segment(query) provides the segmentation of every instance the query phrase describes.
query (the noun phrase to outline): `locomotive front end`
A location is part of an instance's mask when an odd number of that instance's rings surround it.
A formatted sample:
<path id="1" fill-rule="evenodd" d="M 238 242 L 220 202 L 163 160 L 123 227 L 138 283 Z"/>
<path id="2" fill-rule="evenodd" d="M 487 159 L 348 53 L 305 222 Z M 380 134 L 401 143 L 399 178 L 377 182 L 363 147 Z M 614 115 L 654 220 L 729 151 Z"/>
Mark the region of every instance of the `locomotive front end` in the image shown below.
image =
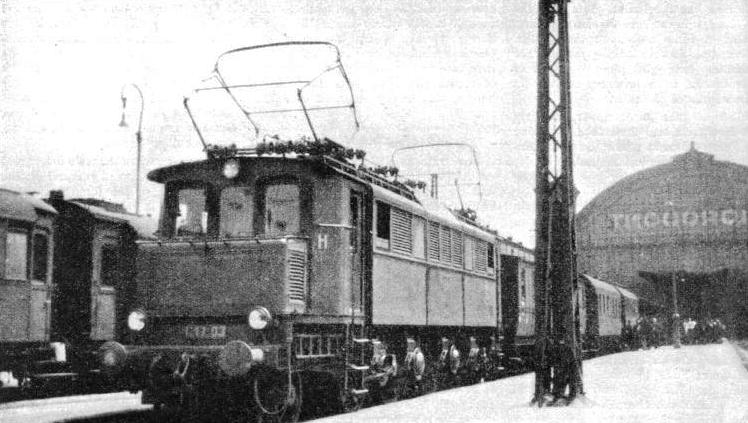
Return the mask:
<path id="1" fill-rule="evenodd" d="M 108 343 L 100 350 L 101 363 L 108 372 L 130 380 L 132 390 L 144 390 L 143 401 L 156 404 L 183 403 L 187 393 L 197 396 L 201 388 L 215 390 L 216 384 L 225 386 L 228 392 L 236 392 L 238 387 L 257 391 L 258 380 L 273 389 L 291 392 L 293 319 L 306 311 L 309 260 L 308 241 L 304 234 L 303 182 L 292 174 L 278 175 L 264 172 L 261 163 L 253 163 L 252 171 L 231 179 L 220 176 L 220 167 L 211 160 L 156 173 L 156 179 L 167 179 L 159 240 L 139 243 L 136 270 L 137 288 L 127 320 L 129 332 L 124 344 Z"/>

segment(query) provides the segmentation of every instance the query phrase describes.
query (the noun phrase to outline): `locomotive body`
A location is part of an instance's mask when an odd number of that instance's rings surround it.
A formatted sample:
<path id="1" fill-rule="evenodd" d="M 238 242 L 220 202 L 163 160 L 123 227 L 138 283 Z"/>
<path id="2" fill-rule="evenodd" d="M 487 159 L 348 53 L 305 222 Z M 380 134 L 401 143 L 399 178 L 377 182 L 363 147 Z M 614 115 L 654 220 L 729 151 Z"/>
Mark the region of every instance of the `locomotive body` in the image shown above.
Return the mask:
<path id="1" fill-rule="evenodd" d="M 148 177 L 165 185 L 165 196 L 158 240 L 138 243 L 135 303 L 129 318 L 131 331 L 124 344 L 108 343 L 100 353 L 110 371 L 130 380 L 132 390 L 145 389 L 144 401 L 166 405 L 182 395 L 185 388 L 225 385 L 234 390 L 272 379 L 289 392 L 300 389 L 300 380 L 329 380 L 342 395 L 365 395 L 371 360 L 387 356 L 396 363 L 418 348 L 419 360 L 437 360 L 445 336 L 455 352 L 488 347 L 499 326 L 498 273 L 493 234 L 463 221 L 429 199 L 419 199 L 409 189 L 329 156 L 269 157 L 247 156 L 182 164 L 153 171 Z M 251 409 L 268 409 L 257 398 L 245 406 Z M 224 175 L 227 168 L 239 169 L 231 178 Z M 176 381 L 170 376 L 190 369 Z"/>

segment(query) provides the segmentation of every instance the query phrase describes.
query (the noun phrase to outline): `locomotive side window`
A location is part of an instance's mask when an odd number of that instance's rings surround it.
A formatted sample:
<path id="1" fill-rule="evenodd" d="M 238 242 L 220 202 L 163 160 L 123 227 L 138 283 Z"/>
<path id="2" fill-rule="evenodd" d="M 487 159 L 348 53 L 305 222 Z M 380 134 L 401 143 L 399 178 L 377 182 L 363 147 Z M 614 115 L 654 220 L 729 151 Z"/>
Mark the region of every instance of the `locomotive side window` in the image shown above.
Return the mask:
<path id="1" fill-rule="evenodd" d="M 429 222 L 428 249 L 429 261 L 439 261 L 440 257 L 439 235 L 440 231 L 440 225 L 435 222 Z"/>
<path id="2" fill-rule="evenodd" d="M 474 270 L 474 263 L 475 243 L 475 239 L 469 236 L 466 236 L 464 242 L 464 265 L 466 270 Z"/>
<path id="3" fill-rule="evenodd" d="M 411 255 L 413 251 L 412 218 L 413 218 L 412 214 L 408 212 L 392 207 L 390 209 L 390 217 L 392 249 L 394 251 L 402 254 Z"/>
<path id="4" fill-rule="evenodd" d="M 413 252 L 414 256 L 418 258 L 425 259 L 425 220 L 421 218 L 414 217 L 413 222 Z"/>
<path id="5" fill-rule="evenodd" d="M 452 260 L 452 264 L 454 267 L 461 268 L 463 267 L 463 237 L 461 233 L 452 229 L 451 233 L 452 247 L 452 255 L 451 253 Z"/>
<path id="6" fill-rule="evenodd" d="M 252 236 L 253 199 L 252 190 L 247 187 L 229 187 L 221 190 L 220 201 L 220 232 L 221 236 L 230 237 L 245 237 Z"/>
<path id="7" fill-rule="evenodd" d="M 442 225 L 440 232 L 440 261 L 448 266 L 451 262 L 452 244 L 450 228 Z"/>
<path id="8" fill-rule="evenodd" d="M 187 188 L 179 190 L 178 195 L 178 205 L 176 221 L 177 236 L 206 235 L 208 215 L 206 208 L 206 200 L 204 188 Z"/>
<path id="9" fill-rule="evenodd" d="M 491 243 L 487 243 L 487 262 L 488 272 L 490 273 L 494 273 L 495 265 L 495 260 L 494 245 Z"/>
<path id="10" fill-rule="evenodd" d="M 26 280 L 28 273 L 28 239 L 26 233 L 18 232 L 10 230 L 6 235 L 5 254 L 5 273 L 4 278 L 14 280 Z"/>
<path id="11" fill-rule="evenodd" d="M 386 249 L 390 249 L 390 205 L 377 201 L 376 204 L 376 244 L 377 248 Z"/>
<path id="12" fill-rule="evenodd" d="M 49 246 L 48 237 L 46 234 L 38 233 L 33 235 L 33 254 L 32 273 L 32 277 L 34 280 L 46 282 L 48 273 L 48 266 Z"/>
<path id="13" fill-rule="evenodd" d="M 279 236 L 297 234 L 300 230 L 300 202 L 299 187 L 295 184 L 274 184 L 266 186 L 264 200 L 264 227 L 265 235 L 270 236 Z"/>

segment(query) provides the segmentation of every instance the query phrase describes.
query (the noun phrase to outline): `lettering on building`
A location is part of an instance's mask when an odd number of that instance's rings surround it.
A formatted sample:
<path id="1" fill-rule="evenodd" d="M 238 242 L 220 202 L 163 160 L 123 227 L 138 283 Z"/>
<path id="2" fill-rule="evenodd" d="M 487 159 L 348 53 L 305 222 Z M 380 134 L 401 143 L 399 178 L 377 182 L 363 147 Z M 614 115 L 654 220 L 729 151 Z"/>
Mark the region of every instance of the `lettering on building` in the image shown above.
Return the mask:
<path id="1" fill-rule="evenodd" d="M 687 231 L 699 228 L 710 227 L 714 229 L 725 230 L 738 227 L 746 227 L 748 223 L 748 211 L 744 209 L 722 209 L 718 210 L 698 210 L 649 212 L 610 214 L 614 231 L 628 232 L 661 229 L 659 230 Z"/>

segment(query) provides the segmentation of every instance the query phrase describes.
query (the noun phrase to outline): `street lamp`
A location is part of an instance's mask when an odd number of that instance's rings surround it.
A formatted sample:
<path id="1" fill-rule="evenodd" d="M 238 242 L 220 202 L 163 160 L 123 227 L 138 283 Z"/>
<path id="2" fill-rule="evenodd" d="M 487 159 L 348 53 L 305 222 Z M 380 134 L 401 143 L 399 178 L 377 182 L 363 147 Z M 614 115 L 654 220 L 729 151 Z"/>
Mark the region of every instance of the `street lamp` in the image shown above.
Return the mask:
<path id="1" fill-rule="evenodd" d="M 141 133 L 144 105 L 144 101 L 142 91 L 137 85 L 130 83 L 122 86 L 121 90 L 122 112 L 121 121 L 119 125 L 121 127 L 129 127 L 126 121 L 125 108 L 126 110 L 127 99 L 125 92 L 126 88 L 131 87 L 136 90 L 140 98 L 140 111 L 137 131 L 135 132 L 137 147 L 136 170 L 136 199 L 135 197 L 136 208 L 135 213 L 139 215 L 140 193 L 140 170 L 141 154 L 142 132 Z"/>
<path id="2" fill-rule="evenodd" d="M 673 307 L 673 348 L 681 348 L 680 335 L 680 322 L 678 310 L 677 297 L 677 278 L 674 272 L 671 277 L 672 285 Z M 685 281 L 682 278 L 681 281 Z"/>

